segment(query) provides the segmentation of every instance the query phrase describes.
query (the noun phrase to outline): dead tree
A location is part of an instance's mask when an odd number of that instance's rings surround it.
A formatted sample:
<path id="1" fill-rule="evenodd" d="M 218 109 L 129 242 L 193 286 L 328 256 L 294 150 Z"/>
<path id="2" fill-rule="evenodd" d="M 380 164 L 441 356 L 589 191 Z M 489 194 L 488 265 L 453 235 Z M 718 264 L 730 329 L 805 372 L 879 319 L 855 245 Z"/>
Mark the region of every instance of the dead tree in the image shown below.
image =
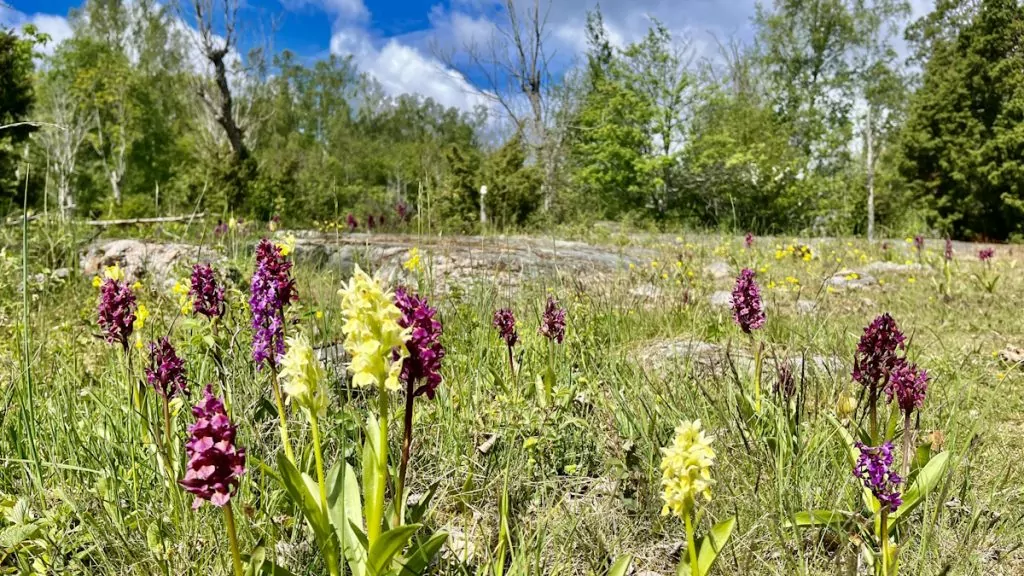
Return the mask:
<path id="1" fill-rule="evenodd" d="M 39 139 L 51 159 L 50 168 L 54 175 L 57 188 L 59 212 L 61 219 L 67 219 L 75 207 L 73 183 L 79 151 L 87 136 L 93 121 L 88 110 L 75 99 L 63 78 L 58 76 L 48 88 L 41 102 L 42 112 L 52 124 L 45 127 L 39 134 Z"/>
<path id="2" fill-rule="evenodd" d="M 200 81 L 197 90 L 200 100 L 216 122 L 223 130 L 231 149 L 235 162 L 240 165 L 249 158 L 249 151 L 245 142 L 245 131 L 239 121 L 229 79 L 228 58 L 235 50 L 237 39 L 237 20 L 239 0 L 192 0 L 191 5 L 196 26 L 196 32 L 192 36 L 202 54 L 212 68 L 214 91 L 206 81 Z M 215 20 L 213 13 L 218 2 L 223 5 L 223 37 L 214 32 Z"/>
<path id="3" fill-rule="evenodd" d="M 548 133 L 549 113 L 547 103 L 547 93 L 550 87 L 549 56 L 544 49 L 550 0 L 504 0 L 504 17 L 484 46 L 472 41 L 459 48 L 485 82 L 479 94 L 495 102 L 515 125 L 517 130 L 529 135 L 527 141 L 533 149 L 535 160 L 543 170 L 542 193 L 545 211 L 550 208 L 553 198 L 553 184 L 558 143 L 551 140 Z M 451 69 L 457 68 L 452 53 L 441 56 Z M 521 98 L 525 98 L 528 109 L 524 109 Z"/>

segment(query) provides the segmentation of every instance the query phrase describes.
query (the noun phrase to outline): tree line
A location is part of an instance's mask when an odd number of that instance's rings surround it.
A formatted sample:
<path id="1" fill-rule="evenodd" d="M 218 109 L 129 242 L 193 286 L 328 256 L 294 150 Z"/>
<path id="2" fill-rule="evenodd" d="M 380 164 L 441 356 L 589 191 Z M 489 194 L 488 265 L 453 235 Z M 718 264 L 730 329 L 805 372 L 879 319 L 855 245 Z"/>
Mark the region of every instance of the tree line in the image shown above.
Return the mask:
<path id="1" fill-rule="evenodd" d="M 866 234 L 936 233 L 965 238 L 1012 239 L 1024 232 L 1024 94 L 1021 43 L 1024 13 L 1016 0 L 938 0 L 931 12 L 913 22 L 904 0 L 778 0 L 756 6 L 753 42 L 720 39 L 714 54 L 701 53 L 654 19 L 645 36 L 624 46 L 612 42 L 597 5 L 586 16 L 587 51 L 571 66 L 550 69 L 546 5 L 540 0 L 507 0 L 493 38 L 438 54 L 440 59 L 472 77 L 489 104 L 467 112 L 413 94 L 391 95 L 346 54 L 307 61 L 293 53 L 258 47 L 239 54 L 243 23 L 236 0 L 192 0 L 172 8 L 155 0 L 88 0 L 69 15 L 74 35 L 42 54 L 47 38 L 32 28 L 0 32 L 0 186 L 5 212 L 15 212 L 23 204 L 60 215 L 135 217 L 203 210 L 227 216 L 343 223 L 349 215 L 393 215 L 396 206 L 447 231 L 478 231 L 482 185 L 489 225 L 505 229 L 564 222 L 625 221 L 641 226 L 714 228 L 761 233 Z"/>

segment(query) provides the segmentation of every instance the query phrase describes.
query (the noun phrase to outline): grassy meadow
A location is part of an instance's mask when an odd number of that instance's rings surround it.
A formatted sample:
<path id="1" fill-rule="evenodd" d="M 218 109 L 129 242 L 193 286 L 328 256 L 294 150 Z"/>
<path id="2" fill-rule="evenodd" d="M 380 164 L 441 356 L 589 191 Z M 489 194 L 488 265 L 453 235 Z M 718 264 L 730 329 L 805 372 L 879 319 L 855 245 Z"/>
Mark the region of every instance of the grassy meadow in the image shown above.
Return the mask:
<path id="1" fill-rule="evenodd" d="M 976 247 L 958 243 L 947 276 L 941 240 L 931 239 L 919 253 L 907 239 L 869 244 L 863 240 L 756 238 L 748 249 L 742 237 L 711 235 L 589 235 L 586 240 L 620 256 L 618 265 L 589 273 L 551 268 L 540 274 L 483 268 L 476 277 L 445 277 L 436 265 L 447 245 L 435 237 L 404 237 L 417 251 L 401 250 L 387 266 L 355 253 L 363 268 L 427 297 L 443 326 L 442 382 L 434 398 L 415 398 L 408 502 L 429 502 L 420 519 L 422 533 L 449 534 L 425 573 L 460 575 L 607 575 L 616 559 L 629 556 L 631 574 L 674 574 L 688 547 L 684 524 L 674 515 L 662 515 L 661 448 L 670 444 L 678 423 L 700 419 L 716 453 L 711 500 L 697 499 L 697 532 L 734 515 L 736 525 L 711 574 L 871 574 L 855 551 L 871 521 L 838 430 L 867 425 L 865 389 L 851 379 L 854 353 L 865 326 L 887 311 L 907 336 L 907 356 L 930 375 L 926 399 L 914 416 L 918 452 L 926 460 L 946 452 L 948 463 L 895 537 L 901 574 L 1024 575 L 1024 381 L 1019 364 L 1024 357 L 1022 250 L 998 245 L 990 262 L 979 261 Z M 222 513 L 209 503 L 193 511 L 192 497 L 168 479 L 183 473 L 191 409 L 207 382 L 223 397 L 247 454 L 246 471 L 232 500 L 241 552 L 271 558 L 284 575 L 329 574 L 311 529 L 284 486 L 277 462 L 283 446 L 269 375 L 252 364 L 249 291 L 254 245 L 265 229 L 219 237 L 173 226 L 136 232 L 156 241 L 204 242 L 226 287 L 227 312 L 217 328 L 191 311 L 181 287 L 141 277 L 132 289 L 149 316 L 133 332 L 127 352 L 101 338 L 94 278 L 79 271 L 77 250 L 91 240 L 87 231 L 31 225 L 24 262 L 20 229 L 5 228 L 0 263 L 0 574 L 231 574 L 232 566 Z M 340 353 L 324 354 L 329 404 L 318 422 L 324 462 L 348 461 L 362 478 L 363 421 L 380 406 L 376 390 L 352 386 Z M 316 348 L 338 351 L 343 340 L 340 289 L 352 270 L 298 261 L 292 272 L 300 299 L 287 308 L 287 333 L 305 333 Z M 146 343 L 167 335 L 185 363 L 191 396 L 170 401 L 170 455 L 161 453 L 161 400 L 145 381 Z M 724 297 L 742 268 L 755 269 L 768 321 L 752 336 L 741 332 Z M 310 424 L 293 402 L 286 409 L 296 468 L 315 477 L 316 460 Z M 549 294 L 566 308 L 566 337 L 561 344 L 547 341 L 538 330 Z M 752 418 L 738 399 L 753 386 L 755 346 L 763 346 L 761 384 L 764 418 Z M 520 339 L 513 349 L 514 369 L 491 318 L 498 307 L 512 309 Z M 851 510 L 852 521 L 840 527 L 793 525 L 798 511 Z M 391 478 L 397 472 L 405 395 L 391 394 Z M 882 398 L 880 417 L 898 449 L 901 420 Z M 174 273 L 187 287 L 190 261 Z"/>

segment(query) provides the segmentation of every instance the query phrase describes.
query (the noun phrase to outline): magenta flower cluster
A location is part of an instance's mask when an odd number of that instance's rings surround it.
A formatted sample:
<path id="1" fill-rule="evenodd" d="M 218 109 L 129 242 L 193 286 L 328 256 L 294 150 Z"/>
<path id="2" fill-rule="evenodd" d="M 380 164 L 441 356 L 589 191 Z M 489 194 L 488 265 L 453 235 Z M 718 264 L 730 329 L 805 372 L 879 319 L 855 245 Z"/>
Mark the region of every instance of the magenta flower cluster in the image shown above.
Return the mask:
<path id="1" fill-rule="evenodd" d="M 197 420 L 189 429 L 190 437 L 186 444 L 187 468 L 185 476 L 178 483 L 187 491 L 195 495 L 193 508 L 198 508 L 206 500 L 219 507 L 226 506 L 237 490 L 240 476 L 245 473 L 245 449 L 236 447 L 237 426 L 233 424 L 227 415 L 223 402 L 213 394 L 209 384 L 204 391 L 204 397 L 192 410 Z"/>
<path id="2" fill-rule="evenodd" d="M 925 240 L 922 235 L 918 235 L 914 237 L 914 247 L 919 254 L 924 248 Z"/>
<path id="3" fill-rule="evenodd" d="M 754 238 L 753 233 L 747 232 L 745 236 L 744 241 L 745 246 L 748 250 L 752 248 L 754 243 Z"/>
<path id="4" fill-rule="evenodd" d="M 761 328 L 766 320 L 759 288 L 755 280 L 755 272 L 750 269 L 743 269 L 737 278 L 735 286 L 732 292 L 731 301 L 734 319 L 743 331 L 749 334 L 754 330 Z"/>
<path id="5" fill-rule="evenodd" d="M 167 337 L 163 337 L 159 341 L 149 343 L 148 348 L 150 359 L 150 365 L 144 369 L 147 381 L 159 395 L 166 399 L 181 395 L 188 396 L 189 392 L 187 384 L 184 362 L 178 355 Z"/>
<path id="6" fill-rule="evenodd" d="M 920 409 L 924 401 L 928 385 L 929 377 L 926 370 L 919 369 L 916 364 L 909 363 L 904 359 L 900 359 L 892 370 L 886 388 L 887 402 L 891 402 L 895 399 L 901 410 L 907 415 L 916 409 Z"/>
<path id="7" fill-rule="evenodd" d="M 398 322 L 402 328 L 411 328 L 411 334 L 406 343 L 409 354 L 403 361 L 400 377 L 409 386 L 421 381 L 421 385 L 415 390 L 414 395 L 424 394 L 433 400 L 435 392 L 441 381 L 440 365 L 446 351 L 440 341 L 442 333 L 442 324 L 436 318 L 436 309 L 429 306 L 426 299 L 410 293 L 403 287 L 397 287 L 394 296 L 394 302 L 403 315 Z"/>
<path id="8" fill-rule="evenodd" d="M 855 445 L 860 453 L 852 474 L 862 481 L 863 485 L 870 490 L 883 508 L 887 508 L 891 512 L 895 511 L 902 503 L 899 487 L 903 480 L 899 475 L 892 470 L 893 460 L 893 447 L 891 442 L 886 442 L 877 447 L 871 447 L 857 441 Z"/>
<path id="9" fill-rule="evenodd" d="M 128 348 L 128 341 L 132 333 L 135 320 L 136 302 L 135 296 L 130 286 L 125 282 L 106 277 L 101 286 L 98 307 L 98 323 L 103 331 L 105 340 L 109 343 L 119 342 L 126 351 Z"/>
<path id="10" fill-rule="evenodd" d="M 217 281 L 213 268 L 208 264 L 196 264 L 193 268 L 189 293 L 193 303 L 193 310 L 197 313 L 204 315 L 210 319 L 222 317 L 225 311 L 225 290 Z"/>
<path id="11" fill-rule="evenodd" d="M 501 308 L 494 313 L 493 320 L 493 325 L 499 332 L 500 337 L 505 341 L 508 347 L 513 347 L 518 341 L 518 335 L 515 328 L 516 321 L 513 312 L 507 308 Z"/>
<path id="12" fill-rule="evenodd" d="M 983 262 L 987 262 L 994 257 L 994 248 L 986 248 L 979 251 L 978 255 L 979 259 Z"/>
<path id="13" fill-rule="evenodd" d="M 259 242 L 256 251 L 257 268 L 251 280 L 249 303 L 252 315 L 252 327 L 254 331 L 252 347 L 252 358 L 260 369 L 269 361 L 273 367 L 285 351 L 284 323 L 285 319 L 284 309 L 298 298 L 294 282 L 290 274 L 292 263 L 283 256 L 280 248 L 265 238 Z"/>
<path id="14" fill-rule="evenodd" d="M 350 231 L 355 231 L 359 225 L 357 220 L 352 213 L 347 214 L 346 222 L 348 227 Z"/>
<path id="15" fill-rule="evenodd" d="M 866 387 L 874 389 L 886 382 L 889 374 L 896 366 L 898 359 L 898 351 L 905 349 L 905 335 L 898 329 L 895 320 L 886 312 L 876 318 L 866 327 L 857 347 L 852 374 L 853 379 Z"/>
<path id="16" fill-rule="evenodd" d="M 565 320 L 566 310 L 560 307 L 558 303 L 553 297 L 549 295 L 547 301 L 539 330 L 542 335 L 550 340 L 562 343 L 564 339 L 566 326 Z"/>

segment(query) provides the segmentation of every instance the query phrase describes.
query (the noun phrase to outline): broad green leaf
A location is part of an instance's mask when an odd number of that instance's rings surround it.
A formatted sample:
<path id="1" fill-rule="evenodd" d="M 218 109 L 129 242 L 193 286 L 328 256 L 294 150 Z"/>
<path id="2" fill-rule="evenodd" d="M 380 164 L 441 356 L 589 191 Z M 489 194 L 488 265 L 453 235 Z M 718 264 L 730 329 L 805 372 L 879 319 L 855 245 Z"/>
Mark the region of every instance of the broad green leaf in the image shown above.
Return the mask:
<path id="1" fill-rule="evenodd" d="M 442 532 L 437 532 L 424 542 L 412 544 L 409 551 L 403 556 L 397 559 L 397 563 L 400 567 L 397 573 L 401 576 L 418 576 L 425 573 L 447 539 L 449 534 Z"/>
<path id="2" fill-rule="evenodd" d="M 338 554 L 338 543 L 335 539 L 326 513 L 320 505 L 317 485 L 303 473 L 300 473 L 284 454 L 278 454 L 278 463 L 280 474 L 287 490 L 293 502 L 302 511 L 305 518 L 313 530 L 316 543 L 324 558 L 325 563 L 336 565 L 339 561 Z"/>
<path id="3" fill-rule="evenodd" d="M 734 528 L 736 521 L 736 517 L 732 517 L 719 523 L 712 527 L 708 534 L 704 536 L 699 546 L 698 563 L 698 570 L 701 575 L 706 575 L 710 573 L 711 567 L 717 558 L 718 554 L 724 547 L 728 541 Z"/>
<path id="4" fill-rule="evenodd" d="M 606 576 L 625 576 L 631 566 L 633 558 L 631 555 L 626 554 L 618 557 L 609 570 Z"/>
<path id="5" fill-rule="evenodd" d="M 17 524 L 6 527 L 0 534 L 0 550 L 6 551 L 19 545 L 24 541 L 35 536 L 39 528 L 34 524 Z"/>
<path id="6" fill-rule="evenodd" d="M 408 518 L 411 523 L 419 523 L 424 517 L 429 508 L 440 482 L 441 481 L 437 480 L 431 484 L 426 493 L 418 500 L 416 504 L 408 509 Z"/>
<path id="7" fill-rule="evenodd" d="M 328 486 L 328 514 L 343 554 L 354 576 L 364 576 L 366 568 L 366 551 L 359 541 L 351 525 L 362 527 L 362 505 L 360 500 L 359 487 L 355 472 L 346 461 L 343 471 L 341 463 L 335 464 L 328 472 L 326 481 Z"/>
<path id="8" fill-rule="evenodd" d="M 785 524 L 785 528 L 798 527 L 806 527 L 825 526 L 840 527 L 853 517 L 853 513 L 840 510 L 829 510 L 819 509 L 813 510 L 797 512 L 794 516 L 792 521 Z"/>
<path id="9" fill-rule="evenodd" d="M 384 511 L 377 501 L 381 493 L 385 488 L 383 481 L 378 474 L 377 467 L 380 450 L 380 429 L 376 418 L 371 414 L 367 417 L 366 436 L 361 457 L 363 470 L 362 480 L 363 486 L 363 498 L 364 514 L 367 532 L 372 533 L 374 528 L 380 529 L 382 522 Z"/>
<path id="10" fill-rule="evenodd" d="M 928 463 L 917 475 L 914 481 L 903 495 L 903 504 L 891 515 L 892 526 L 894 527 L 915 508 L 921 503 L 924 499 L 936 486 L 945 473 L 949 458 L 949 452 L 942 452 L 931 459 Z"/>
<path id="11" fill-rule="evenodd" d="M 368 561 L 369 575 L 374 576 L 383 576 L 389 571 L 392 559 L 399 552 L 407 545 L 409 540 L 422 525 L 416 524 L 410 524 L 392 529 L 382 533 L 376 541 L 370 546 Z"/>

